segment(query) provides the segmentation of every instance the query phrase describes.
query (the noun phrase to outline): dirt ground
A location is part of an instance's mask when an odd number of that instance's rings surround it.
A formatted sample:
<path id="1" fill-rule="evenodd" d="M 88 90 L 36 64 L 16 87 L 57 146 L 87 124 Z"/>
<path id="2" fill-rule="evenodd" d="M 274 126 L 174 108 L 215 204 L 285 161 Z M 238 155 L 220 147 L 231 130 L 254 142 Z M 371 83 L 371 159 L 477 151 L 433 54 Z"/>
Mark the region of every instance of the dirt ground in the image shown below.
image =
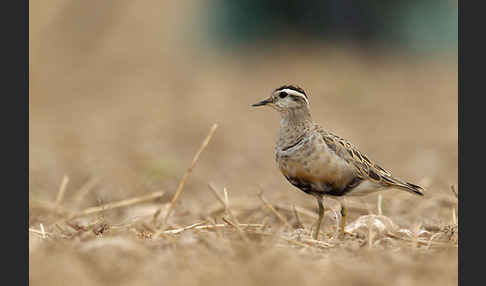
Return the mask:
<path id="1" fill-rule="evenodd" d="M 102 39 L 83 49 L 58 43 L 66 37 L 57 20 L 47 21 L 53 10 L 31 15 L 38 25 L 31 34 L 29 181 L 29 279 L 32 285 L 227 285 L 325 285 L 457 285 L 457 199 L 450 186 L 457 186 L 457 56 L 448 54 L 420 56 L 374 50 L 365 52 L 347 45 L 272 48 L 251 47 L 251 52 L 226 51 L 212 52 L 186 47 L 179 50 L 162 45 L 157 38 L 136 38 L 141 28 L 119 19 Z M 322 125 L 357 145 L 364 153 L 397 176 L 425 187 L 426 195 L 422 198 L 395 190 L 347 200 L 350 207 L 348 233 L 344 239 L 337 238 L 338 206 L 331 198 L 325 202 L 328 208 L 319 241 L 312 240 L 310 235 L 316 216 L 316 201 L 290 185 L 276 168 L 273 150 L 279 119 L 275 111 L 249 107 L 277 87 L 289 83 L 299 84 L 308 92 L 313 118 Z M 219 125 L 184 185 L 165 224 L 164 219 L 177 188 L 198 149 L 214 123 Z"/>

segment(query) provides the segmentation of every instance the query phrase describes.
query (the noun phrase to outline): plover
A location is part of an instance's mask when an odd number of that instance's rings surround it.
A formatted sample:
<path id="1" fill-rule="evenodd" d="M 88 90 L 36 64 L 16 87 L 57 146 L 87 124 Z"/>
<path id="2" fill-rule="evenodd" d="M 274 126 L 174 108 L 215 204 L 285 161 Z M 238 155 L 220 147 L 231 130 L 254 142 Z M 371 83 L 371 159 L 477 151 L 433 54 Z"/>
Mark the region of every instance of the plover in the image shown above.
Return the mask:
<path id="1" fill-rule="evenodd" d="M 251 106 L 269 106 L 276 110 L 280 113 L 280 128 L 275 149 L 276 162 L 280 170 L 287 180 L 294 186 L 317 199 L 319 215 L 313 236 L 317 240 L 324 214 L 323 197 L 330 196 L 337 198 L 341 204 L 341 233 L 343 237 L 346 221 L 347 211 L 342 198 L 346 196 L 358 196 L 392 188 L 423 196 L 423 188 L 395 177 L 389 172 L 371 160 L 348 141 L 336 135 L 321 127 L 313 121 L 310 112 L 308 96 L 302 88 L 291 85 L 284 85 L 274 90 L 270 97 Z"/>

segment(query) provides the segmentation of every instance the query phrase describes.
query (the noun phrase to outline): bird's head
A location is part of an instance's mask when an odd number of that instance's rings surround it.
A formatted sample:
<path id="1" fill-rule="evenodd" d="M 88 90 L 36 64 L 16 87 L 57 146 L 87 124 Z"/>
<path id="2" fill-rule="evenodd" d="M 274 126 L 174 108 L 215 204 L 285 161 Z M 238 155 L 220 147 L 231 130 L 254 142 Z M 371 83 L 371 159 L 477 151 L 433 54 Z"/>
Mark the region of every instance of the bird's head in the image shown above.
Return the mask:
<path id="1" fill-rule="evenodd" d="M 252 105 L 253 107 L 259 106 L 263 106 L 267 105 L 275 109 L 280 112 L 293 111 L 301 109 L 308 109 L 309 107 L 308 97 L 303 89 L 299 87 L 291 85 L 284 85 L 274 90 L 270 96 L 270 97 Z"/>

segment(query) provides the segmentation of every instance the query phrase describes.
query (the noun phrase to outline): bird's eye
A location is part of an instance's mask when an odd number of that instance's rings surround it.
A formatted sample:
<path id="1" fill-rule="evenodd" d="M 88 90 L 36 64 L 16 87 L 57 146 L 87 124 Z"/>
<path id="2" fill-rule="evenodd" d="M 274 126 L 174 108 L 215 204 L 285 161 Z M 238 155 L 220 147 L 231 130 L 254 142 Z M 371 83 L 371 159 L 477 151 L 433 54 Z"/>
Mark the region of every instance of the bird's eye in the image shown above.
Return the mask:
<path id="1" fill-rule="evenodd" d="M 288 94 L 285 92 L 280 92 L 279 95 L 280 98 L 285 98 Z"/>

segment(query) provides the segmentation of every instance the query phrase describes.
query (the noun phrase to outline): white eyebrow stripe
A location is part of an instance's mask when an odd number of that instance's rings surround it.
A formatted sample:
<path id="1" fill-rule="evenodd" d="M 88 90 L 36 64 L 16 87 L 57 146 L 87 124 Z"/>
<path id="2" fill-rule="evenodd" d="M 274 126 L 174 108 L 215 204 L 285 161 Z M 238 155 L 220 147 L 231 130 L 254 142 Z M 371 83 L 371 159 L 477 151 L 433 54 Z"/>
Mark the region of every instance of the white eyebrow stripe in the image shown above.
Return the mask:
<path id="1" fill-rule="evenodd" d="M 284 90 L 280 90 L 276 92 L 277 94 L 284 91 L 285 92 L 288 94 L 296 96 L 300 96 L 301 97 L 305 100 L 308 105 L 309 103 L 307 97 L 303 94 L 299 92 L 292 89 L 282 89 Z"/>

